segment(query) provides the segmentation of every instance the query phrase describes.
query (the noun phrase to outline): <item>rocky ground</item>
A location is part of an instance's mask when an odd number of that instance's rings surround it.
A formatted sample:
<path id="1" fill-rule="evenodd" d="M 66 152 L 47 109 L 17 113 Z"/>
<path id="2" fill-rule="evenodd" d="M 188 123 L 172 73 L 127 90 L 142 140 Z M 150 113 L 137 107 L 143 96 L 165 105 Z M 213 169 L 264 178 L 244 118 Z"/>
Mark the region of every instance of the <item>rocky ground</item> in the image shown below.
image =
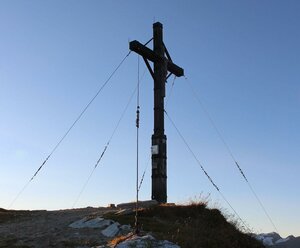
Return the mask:
<path id="1" fill-rule="evenodd" d="M 238 227 L 238 223 L 228 221 L 218 209 L 208 209 L 205 202 L 193 203 L 186 205 L 165 204 L 159 205 L 150 201 L 140 203 L 138 213 L 140 236 L 133 235 L 133 231 L 131 227 L 135 225 L 135 203 L 125 204 L 121 204 L 116 207 L 106 208 L 93 208 L 75 209 L 55 211 L 16 211 L 0 209 L 0 247 L 19 248 L 40 248 L 54 247 L 59 248 L 63 247 L 80 248 L 104 248 L 108 247 L 123 248 L 140 247 L 181 248 L 207 247 L 214 248 L 263 248 L 262 243 L 258 241 L 249 234 L 241 232 Z"/>
<path id="2" fill-rule="evenodd" d="M 0 247 L 73 247 L 84 246 L 89 247 L 97 245 L 105 244 L 109 238 L 104 236 L 99 230 L 98 228 L 75 228 L 69 227 L 70 224 L 83 218 L 88 216 L 92 218 L 102 215 L 113 210 L 108 208 L 86 208 L 82 209 L 67 210 L 53 211 L 8 211 L 0 210 Z"/>
<path id="3" fill-rule="evenodd" d="M 107 215 L 114 216 L 126 215 L 129 213 L 133 213 L 134 203 L 128 204 L 120 204 L 119 208 L 114 207 L 102 208 L 91 208 L 73 209 L 54 211 L 19 211 L 0 209 L 0 247 L 23 248 L 35 247 L 39 248 L 54 247 L 58 248 L 62 247 L 85 248 L 97 248 L 114 247 L 118 248 L 137 247 L 151 247 L 174 248 L 180 247 L 164 240 L 157 240 L 147 233 L 138 236 L 133 234 L 133 230 L 130 225 L 124 224 L 122 225 L 116 221 L 102 217 Z M 152 200 L 141 203 L 146 207 L 153 204 Z"/>

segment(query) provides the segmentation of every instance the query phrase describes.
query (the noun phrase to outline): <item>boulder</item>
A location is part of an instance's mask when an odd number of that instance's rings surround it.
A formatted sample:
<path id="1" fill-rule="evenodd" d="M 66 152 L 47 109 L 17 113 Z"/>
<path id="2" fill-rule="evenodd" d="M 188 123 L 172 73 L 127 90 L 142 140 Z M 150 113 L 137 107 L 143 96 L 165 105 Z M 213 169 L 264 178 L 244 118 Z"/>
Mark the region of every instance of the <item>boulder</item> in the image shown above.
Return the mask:
<path id="1" fill-rule="evenodd" d="M 155 200 L 148 200 L 146 201 L 139 201 L 138 203 L 138 207 L 141 208 L 147 208 L 158 205 L 158 202 Z M 131 202 L 127 203 L 122 203 L 117 205 L 117 208 L 124 209 L 135 209 L 136 207 L 136 202 Z"/>
<path id="2" fill-rule="evenodd" d="M 104 236 L 109 237 L 114 237 L 119 233 L 120 229 L 119 230 L 120 224 L 117 222 L 116 222 L 112 224 L 102 231 L 101 232 Z"/>
<path id="3" fill-rule="evenodd" d="M 74 222 L 69 225 L 69 227 L 74 228 L 104 228 L 112 224 L 113 222 L 112 220 L 108 220 L 98 217 L 91 219 L 87 217 L 86 217 L 82 219 Z"/>
<path id="4" fill-rule="evenodd" d="M 134 247 L 138 248 L 151 247 L 170 248 L 180 248 L 179 246 L 172 243 L 168 241 L 164 240 L 165 241 L 157 240 L 155 238 L 148 234 L 148 235 L 143 236 L 139 236 L 135 235 L 128 239 L 120 243 L 116 246 L 114 247 L 119 248 L 129 248 Z"/>

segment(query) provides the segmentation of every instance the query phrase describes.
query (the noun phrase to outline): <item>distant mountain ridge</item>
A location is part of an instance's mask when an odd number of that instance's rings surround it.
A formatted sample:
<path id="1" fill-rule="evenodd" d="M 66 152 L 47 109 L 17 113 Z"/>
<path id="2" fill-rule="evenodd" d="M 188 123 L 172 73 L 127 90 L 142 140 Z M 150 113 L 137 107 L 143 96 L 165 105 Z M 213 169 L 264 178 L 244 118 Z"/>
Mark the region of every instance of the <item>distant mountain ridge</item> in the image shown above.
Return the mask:
<path id="1" fill-rule="evenodd" d="M 279 248 L 300 248 L 300 237 L 295 237 L 292 235 L 289 236 L 285 238 L 282 238 L 278 233 L 274 232 L 270 233 L 266 233 L 255 235 L 254 235 L 256 239 L 262 242 L 266 247 Z"/>

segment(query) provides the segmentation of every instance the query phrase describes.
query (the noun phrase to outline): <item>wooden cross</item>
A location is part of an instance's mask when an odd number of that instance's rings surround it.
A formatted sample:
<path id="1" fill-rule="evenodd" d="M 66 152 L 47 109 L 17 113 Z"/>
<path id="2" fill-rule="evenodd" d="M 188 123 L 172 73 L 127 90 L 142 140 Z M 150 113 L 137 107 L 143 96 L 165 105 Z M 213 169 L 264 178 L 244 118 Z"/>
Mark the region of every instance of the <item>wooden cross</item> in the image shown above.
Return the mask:
<path id="1" fill-rule="evenodd" d="M 167 138 L 164 132 L 164 108 L 165 88 L 165 84 L 168 77 L 173 74 L 178 77 L 184 76 L 184 70 L 172 62 L 170 55 L 163 42 L 163 26 L 160 22 L 153 23 L 153 38 L 147 44 L 153 39 L 153 50 L 150 49 L 136 40 L 130 42 L 129 46 L 131 50 L 142 56 L 151 75 L 154 81 L 154 132 L 152 136 L 152 199 L 157 201 L 160 203 L 167 203 Z M 153 70 L 149 62 L 150 61 L 154 63 Z"/>

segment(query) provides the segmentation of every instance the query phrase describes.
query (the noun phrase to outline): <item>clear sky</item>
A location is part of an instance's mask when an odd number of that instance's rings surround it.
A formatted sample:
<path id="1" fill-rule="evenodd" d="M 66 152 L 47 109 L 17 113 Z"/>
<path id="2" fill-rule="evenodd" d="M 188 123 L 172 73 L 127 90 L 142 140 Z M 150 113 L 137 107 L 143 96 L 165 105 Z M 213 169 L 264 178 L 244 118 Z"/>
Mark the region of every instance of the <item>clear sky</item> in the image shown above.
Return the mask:
<path id="1" fill-rule="evenodd" d="M 156 21 L 163 22 L 165 43 L 175 63 L 183 67 L 187 78 L 198 93 L 205 107 L 212 117 L 255 190 L 278 228 L 281 235 L 300 235 L 300 188 L 299 184 L 300 104 L 299 68 L 300 64 L 300 2 L 275 0 L 223 1 L 60 1 L 25 1 L 1 0 L 0 5 L 0 177 L 0 207 L 7 208 L 17 194 L 30 178 L 88 102 L 128 51 L 128 41 L 136 39 L 144 43 L 152 37 L 152 24 Z M 132 53 L 120 69 L 37 176 L 14 204 L 15 209 L 54 209 L 71 208 L 81 188 L 102 151 L 137 83 L 137 55 Z M 271 232 L 273 228 L 238 171 L 207 117 L 194 98 L 186 80 L 177 78 L 167 108 L 170 115 L 207 171 L 242 218 L 258 232 Z M 98 206 L 135 200 L 135 109 L 135 99 L 131 104 L 104 157 L 79 201 L 77 207 Z M 206 178 L 167 119 L 166 132 L 168 139 L 168 201 L 181 203 L 202 196 L 210 195 L 211 203 L 231 213 L 230 209 Z M 146 70 L 141 86 L 140 171 L 147 167 L 145 179 L 141 191 L 141 199 L 149 199 L 151 194 L 150 171 L 149 161 L 153 120 L 153 81 Z M 170 79 L 166 89 L 169 96 L 172 83 Z M 141 75 L 145 70 L 145 66 L 141 60 Z"/>

